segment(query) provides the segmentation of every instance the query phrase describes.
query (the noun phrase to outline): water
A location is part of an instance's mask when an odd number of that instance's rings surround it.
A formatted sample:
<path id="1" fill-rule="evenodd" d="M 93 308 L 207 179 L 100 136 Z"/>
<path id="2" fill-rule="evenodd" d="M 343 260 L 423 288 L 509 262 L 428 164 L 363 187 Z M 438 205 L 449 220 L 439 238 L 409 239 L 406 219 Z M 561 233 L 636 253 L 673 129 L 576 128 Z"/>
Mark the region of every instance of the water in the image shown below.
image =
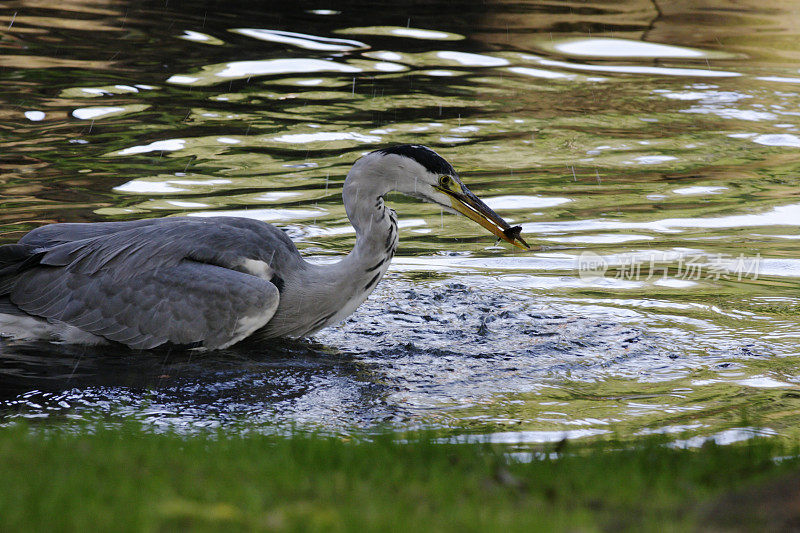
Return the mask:
<path id="1" fill-rule="evenodd" d="M 522 225 L 534 252 L 498 246 L 481 227 L 407 198 L 390 198 L 400 217 L 401 247 L 388 275 L 370 299 L 347 321 L 308 340 L 241 346 L 215 353 L 129 352 L 113 347 L 91 349 L 0 341 L 0 412 L 6 422 L 21 417 L 61 423 L 75 418 L 138 419 L 157 429 L 237 428 L 267 432 L 297 424 L 346 433 L 355 429 L 437 427 L 452 434 L 491 434 L 496 441 L 532 443 L 608 434 L 674 433 L 680 445 L 698 445 L 705 437 L 728 443 L 761 434 L 792 436 L 800 410 L 800 187 L 800 76 L 795 13 L 753 3 L 737 13 L 714 1 L 683 7 L 632 1 L 606 8 L 578 2 L 559 4 L 483 2 L 402 7 L 340 2 L 338 7 L 291 4 L 259 11 L 243 1 L 220 4 L 63 2 L 58 8 L 12 3 L 0 10 L 3 122 L 0 188 L 0 237 L 5 243 L 46 222 L 122 220 L 153 216 L 230 214 L 266 220 L 287 230 L 303 253 L 323 262 L 349 251 L 355 240 L 339 198 L 344 175 L 358 155 L 385 145 L 408 142 L 431 145 L 455 165 L 472 189 L 510 222 Z"/>

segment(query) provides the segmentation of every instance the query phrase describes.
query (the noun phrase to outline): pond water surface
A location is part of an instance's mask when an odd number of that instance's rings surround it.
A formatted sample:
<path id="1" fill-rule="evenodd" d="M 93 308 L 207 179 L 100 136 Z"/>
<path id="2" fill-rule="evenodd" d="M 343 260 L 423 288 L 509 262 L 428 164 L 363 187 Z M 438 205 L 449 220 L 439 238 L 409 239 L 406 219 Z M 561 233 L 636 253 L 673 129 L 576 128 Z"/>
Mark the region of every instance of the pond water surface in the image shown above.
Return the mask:
<path id="1" fill-rule="evenodd" d="M 792 436 L 800 415 L 800 13 L 758 3 L 691 2 L 473 2 L 405 4 L 291 2 L 260 8 L 249 2 L 67 1 L 54 8 L 43 2 L 7 2 L 0 10 L 0 242 L 11 242 L 44 223 L 113 220 L 175 215 L 237 215 L 268 221 L 286 230 L 304 254 L 318 261 L 332 261 L 352 248 L 355 236 L 341 205 L 341 185 L 349 167 L 361 154 L 394 143 L 424 143 L 451 161 L 471 188 L 506 219 L 520 225 L 534 249 L 528 253 L 502 245 L 469 221 L 398 195 L 389 199 L 400 216 L 400 249 L 385 280 L 352 318 L 309 339 L 246 346 L 210 353 L 131 352 L 115 347 L 88 349 L 47 343 L 23 344 L 0 339 L 0 415 L 6 423 L 21 417 L 59 422 L 76 418 L 139 419 L 152 427 L 185 430 L 224 426 L 267 431 L 296 424 L 346 433 L 355 429 L 436 427 L 454 434 L 491 434 L 496 441 L 534 443 L 609 434 L 675 433 L 682 443 L 731 442 L 759 434 Z"/>

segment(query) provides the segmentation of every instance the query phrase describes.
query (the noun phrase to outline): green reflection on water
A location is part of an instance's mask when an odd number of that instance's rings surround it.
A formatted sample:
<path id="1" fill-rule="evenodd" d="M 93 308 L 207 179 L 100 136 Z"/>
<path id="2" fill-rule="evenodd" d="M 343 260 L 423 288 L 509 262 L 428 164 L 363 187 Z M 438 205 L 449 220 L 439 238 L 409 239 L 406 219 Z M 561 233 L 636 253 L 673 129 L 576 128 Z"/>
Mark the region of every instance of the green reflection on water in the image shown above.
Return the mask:
<path id="1" fill-rule="evenodd" d="M 714 31 L 688 30 L 694 12 L 664 18 L 646 9 L 587 12 L 531 4 L 464 7 L 463 19 L 446 21 L 429 13 L 414 19 L 412 27 L 443 32 L 440 36 L 395 32 L 388 15 L 354 11 L 353 18 L 315 18 L 286 7 L 283 23 L 234 2 L 225 12 L 200 15 L 166 7 L 112 7 L 93 13 L 67 3 L 53 20 L 19 18 L 2 34 L 8 74 L 0 84 L 4 120 L 0 186 L 0 235 L 9 240 L 43 223 L 221 212 L 263 218 L 287 229 L 303 248 L 316 255 L 342 255 L 355 243 L 338 195 L 347 169 L 360 154 L 384 145 L 409 142 L 430 144 L 451 161 L 478 195 L 498 199 L 497 211 L 523 226 L 539 249 L 527 255 L 497 247 L 467 220 L 442 216 L 437 208 L 393 196 L 402 221 L 398 275 L 423 287 L 426 275 L 463 276 L 477 292 L 523 287 L 530 299 L 563 298 L 591 317 L 597 305 L 625 310 L 651 301 L 652 333 L 668 323 L 675 346 L 654 348 L 652 364 L 672 368 L 668 353 L 695 353 L 697 369 L 652 383 L 608 362 L 605 373 L 586 383 L 558 374 L 535 392 L 508 392 L 500 378 L 480 405 L 455 409 L 448 403 L 414 412 L 412 418 L 485 431 L 504 428 L 508 419 L 524 429 L 566 430 L 575 426 L 618 428 L 627 433 L 667 425 L 687 426 L 704 435 L 736 423 L 739 411 L 758 412 L 760 422 L 781 432 L 795 424 L 796 403 L 800 234 L 792 206 L 798 204 L 800 85 L 790 81 L 798 75 L 787 59 L 798 55 L 796 33 L 789 28 L 757 43 L 740 40 L 743 31 L 792 14 L 759 13 L 731 21 L 723 9 Z M 672 286 L 637 279 L 626 285 L 588 286 L 577 278 L 576 261 L 588 250 L 618 265 L 635 254 L 716 257 L 757 256 L 765 259 L 759 278 L 685 280 L 674 259 L 665 262 Z M 589 34 L 663 43 L 709 52 L 701 59 L 560 56 L 556 44 Z M 276 29 L 322 36 L 355 35 L 370 48 L 333 54 L 257 40 L 228 31 L 238 27 Z M 707 367 L 699 363 L 718 338 L 740 348 L 725 361 L 736 365 L 736 376 L 727 376 L 716 355 Z M 682 76 L 668 71 L 614 72 L 605 67 L 684 69 Z M 753 358 L 740 349 L 755 338 L 766 355 Z M 544 417 L 541 402 L 558 402 L 560 417 Z M 66 29 L 52 21 L 67 20 L 76 11 L 86 19 Z M 493 261 L 466 267 L 455 256 Z M 765 376 L 774 379 L 753 387 L 738 382 Z M 186 40 L 186 31 L 201 32 L 209 41 Z M 86 45 L 86 31 L 97 32 L 97 44 Z M 709 77 L 707 72 L 733 72 L 739 77 Z M 25 111 L 42 111 L 44 119 L 31 121 Z M 632 409 L 633 397 L 646 407 Z"/>

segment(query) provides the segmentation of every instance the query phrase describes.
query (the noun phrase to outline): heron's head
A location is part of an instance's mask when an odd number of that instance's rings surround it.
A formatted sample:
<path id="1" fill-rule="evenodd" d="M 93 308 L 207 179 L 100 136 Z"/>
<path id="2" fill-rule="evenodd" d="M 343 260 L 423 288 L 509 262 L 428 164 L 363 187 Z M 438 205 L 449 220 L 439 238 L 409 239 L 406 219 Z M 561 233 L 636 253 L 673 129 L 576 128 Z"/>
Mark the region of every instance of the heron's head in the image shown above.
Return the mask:
<path id="1" fill-rule="evenodd" d="M 464 215 L 487 229 L 499 238 L 524 249 L 529 248 L 526 242 L 521 238 L 519 226 L 512 227 L 467 188 L 458 175 L 452 165 L 430 148 L 420 145 L 399 145 L 369 153 L 356 162 L 348 178 L 354 176 L 353 186 L 371 186 L 381 196 L 393 190 L 440 206 L 447 211 Z"/>

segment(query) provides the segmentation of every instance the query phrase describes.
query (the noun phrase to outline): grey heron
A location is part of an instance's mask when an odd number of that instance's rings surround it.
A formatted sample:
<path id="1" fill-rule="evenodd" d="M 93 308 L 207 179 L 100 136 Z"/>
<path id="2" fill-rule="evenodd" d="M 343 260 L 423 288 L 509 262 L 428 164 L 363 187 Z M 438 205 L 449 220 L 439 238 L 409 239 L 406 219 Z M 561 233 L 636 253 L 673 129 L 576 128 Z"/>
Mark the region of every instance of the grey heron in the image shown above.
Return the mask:
<path id="1" fill-rule="evenodd" d="M 356 161 L 346 176 L 342 194 L 346 213 L 356 232 L 356 242 L 352 251 L 336 264 L 323 265 L 306 262 L 285 232 L 267 223 L 239 217 L 173 217 L 116 222 L 50 224 L 28 232 L 17 243 L 0 246 L 0 333 L 23 339 L 48 338 L 70 343 L 93 344 L 114 341 L 135 349 L 148 349 L 167 344 L 211 349 L 224 348 L 256 333 L 266 338 L 307 336 L 348 316 L 366 299 L 386 272 L 398 244 L 397 214 L 385 205 L 384 196 L 394 190 L 438 205 L 450 212 L 461 213 L 510 243 L 527 250 L 519 226 L 511 227 L 465 186 L 451 164 L 431 149 L 420 145 L 401 145 L 370 152 Z"/>

